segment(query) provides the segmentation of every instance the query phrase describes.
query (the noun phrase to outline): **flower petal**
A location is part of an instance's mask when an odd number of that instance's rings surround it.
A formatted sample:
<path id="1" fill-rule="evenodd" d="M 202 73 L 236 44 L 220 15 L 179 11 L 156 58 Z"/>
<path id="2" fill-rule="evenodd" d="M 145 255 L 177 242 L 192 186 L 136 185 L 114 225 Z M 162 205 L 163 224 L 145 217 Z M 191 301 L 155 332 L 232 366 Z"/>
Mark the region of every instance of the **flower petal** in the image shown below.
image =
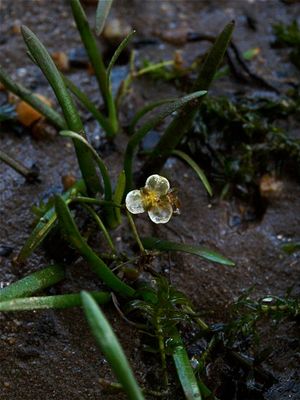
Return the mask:
<path id="1" fill-rule="evenodd" d="M 169 192 L 170 186 L 169 182 L 166 178 L 156 174 L 153 175 L 149 176 L 146 181 L 145 187 L 150 190 L 156 192 L 160 195 L 165 195 Z"/>
<path id="2" fill-rule="evenodd" d="M 145 210 L 143 206 L 142 197 L 140 190 L 133 190 L 128 193 L 125 200 L 126 206 L 126 207 L 132 214 L 136 214 L 143 213 Z"/>
<path id="3" fill-rule="evenodd" d="M 152 221 L 153 222 L 157 224 L 162 223 L 167 223 L 170 219 L 172 215 L 173 211 L 172 206 L 167 202 L 164 203 L 164 204 L 150 208 L 152 209 L 147 212 L 149 216 Z"/>

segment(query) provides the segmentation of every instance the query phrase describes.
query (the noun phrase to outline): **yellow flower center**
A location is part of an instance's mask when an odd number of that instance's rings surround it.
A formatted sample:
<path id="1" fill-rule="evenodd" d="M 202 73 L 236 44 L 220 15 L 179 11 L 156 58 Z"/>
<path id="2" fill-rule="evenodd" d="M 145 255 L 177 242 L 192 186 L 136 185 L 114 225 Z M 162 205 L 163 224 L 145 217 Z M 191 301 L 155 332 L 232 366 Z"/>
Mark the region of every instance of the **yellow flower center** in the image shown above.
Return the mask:
<path id="1" fill-rule="evenodd" d="M 157 192 L 144 187 L 140 190 L 142 195 L 142 200 L 143 206 L 146 211 L 148 211 L 155 206 L 160 202 L 160 198 Z"/>

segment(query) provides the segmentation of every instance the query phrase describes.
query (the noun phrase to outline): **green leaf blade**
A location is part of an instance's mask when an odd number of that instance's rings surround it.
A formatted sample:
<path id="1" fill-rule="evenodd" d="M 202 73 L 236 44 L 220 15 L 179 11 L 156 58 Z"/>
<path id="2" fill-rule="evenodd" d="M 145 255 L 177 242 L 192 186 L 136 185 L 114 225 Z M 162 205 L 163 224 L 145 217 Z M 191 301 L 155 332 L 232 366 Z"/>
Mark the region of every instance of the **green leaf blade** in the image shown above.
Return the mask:
<path id="1" fill-rule="evenodd" d="M 118 380 L 122 386 L 129 399 L 134 400 L 143 400 L 144 398 L 141 390 L 136 381 L 128 361 L 122 348 L 109 323 L 93 298 L 86 292 L 82 292 L 82 302 L 86 318 L 98 345 L 111 366 Z"/>
<path id="2" fill-rule="evenodd" d="M 210 261 L 229 266 L 234 266 L 235 264 L 234 262 L 226 258 L 220 254 L 214 251 L 212 251 L 201 246 L 189 245 L 182 243 L 171 242 L 166 240 L 163 240 L 153 237 L 142 238 L 142 242 L 145 248 L 151 250 L 155 249 L 161 251 L 178 251 L 187 253 L 195 255 Z"/>
<path id="3" fill-rule="evenodd" d="M 125 297 L 129 297 L 134 296 L 135 290 L 126 284 L 115 275 L 98 255 L 94 252 L 81 235 L 77 227 L 69 209 L 66 203 L 60 196 L 56 196 L 55 201 L 55 208 L 60 224 L 61 229 L 66 238 L 70 243 L 71 245 L 75 247 L 84 259 L 85 259 L 92 269 L 105 284 L 113 290 L 119 293 Z"/>
<path id="4" fill-rule="evenodd" d="M 20 251 L 17 258 L 17 262 L 23 263 L 43 241 L 54 227 L 57 220 L 57 216 L 54 207 L 53 207 L 45 213 L 40 219 L 23 246 Z M 63 199 L 68 203 L 79 193 L 85 193 L 86 191 L 84 181 L 80 180 L 75 183 L 73 187 L 68 190 L 67 192 L 62 195 Z"/>
<path id="5" fill-rule="evenodd" d="M 68 128 L 85 136 L 81 119 L 73 101 L 67 89 L 62 77 L 50 55 L 38 38 L 30 29 L 25 26 L 22 26 L 21 31 L 25 42 L 35 61 L 41 69 L 52 88 L 62 109 Z M 82 144 L 74 141 L 74 145 L 82 174 L 89 191 L 94 194 L 101 191 L 94 164 L 86 148 Z"/>
<path id="6" fill-rule="evenodd" d="M 168 105 L 165 110 L 164 110 L 144 124 L 130 139 L 127 146 L 124 158 L 124 168 L 126 176 L 126 192 L 132 189 L 133 182 L 132 171 L 134 154 L 137 146 L 147 133 L 167 117 L 188 103 L 193 101 L 198 103 L 197 98 L 204 96 L 207 92 L 205 91 L 198 91 L 188 95 L 180 98 Z"/>
<path id="7" fill-rule="evenodd" d="M 7 89 L 26 102 L 36 110 L 40 112 L 44 116 L 56 127 L 59 129 L 66 129 L 66 123 L 63 117 L 52 108 L 39 99 L 39 98 L 26 88 L 20 84 L 14 82 L 0 65 L 0 81 Z"/>
<path id="8" fill-rule="evenodd" d="M 113 197 L 113 202 L 117 204 L 121 204 L 123 199 L 126 186 L 126 177 L 125 172 L 126 171 L 122 170 L 118 178 L 115 190 Z M 115 208 L 115 214 L 117 226 L 121 224 L 121 209 L 119 208 Z"/>
<path id="9" fill-rule="evenodd" d="M 212 196 L 212 189 L 206 177 L 204 172 L 193 159 L 183 152 L 178 150 L 173 150 L 172 154 L 181 158 L 194 170 L 210 196 Z"/>
<path id="10" fill-rule="evenodd" d="M 151 153 L 148 159 L 142 169 L 143 173 L 141 179 L 142 181 L 150 175 L 160 171 L 167 159 L 180 142 L 191 126 L 196 115 L 199 105 L 198 103 L 185 106 L 178 115 L 169 125 L 160 140 Z M 214 43 L 200 68 L 196 81 L 194 85 L 194 90 L 208 90 L 213 80 L 223 58 L 230 41 L 234 27 L 234 23 L 233 21 L 227 24 Z"/>
<path id="11" fill-rule="evenodd" d="M 47 309 L 62 309 L 82 306 L 81 295 L 78 293 L 72 293 L 74 294 L 69 294 L 49 296 L 28 297 L 22 298 L 14 298 L 11 300 L 4 301 L 0 301 L 0 312 L 8 312 L 36 310 Z M 105 292 L 91 292 L 90 294 L 93 298 L 98 304 L 103 304 L 107 303 L 110 299 L 110 294 Z"/>
<path id="12" fill-rule="evenodd" d="M 187 400 L 201 400 L 202 398 L 200 390 L 195 376 L 187 353 L 180 336 L 176 330 L 172 338 L 176 344 L 172 354 L 174 362 L 181 385 Z"/>
<path id="13" fill-rule="evenodd" d="M 105 23 L 106 20 L 110 10 L 113 0 L 98 0 L 98 3 L 96 11 L 96 34 L 99 36 L 103 30 Z"/>
<path id="14" fill-rule="evenodd" d="M 136 32 L 137 31 L 132 31 L 125 37 L 117 48 L 113 55 L 107 68 L 107 85 L 109 85 L 110 76 L 112 69 L 113 68 L 121 53 L 127 46 L 132 37 Z"/>
<path id="15" fill-rule="evenodd" d="M 7 301 L 16 298 L 22 297 L 29 296 L 45 288 L 53 285 L 59 282 L 64 279 L 65 275 L 63 267 L 57 265 L 53 265 L 33 273 L 19 280 L 0 290 L 0 302 Z"/>

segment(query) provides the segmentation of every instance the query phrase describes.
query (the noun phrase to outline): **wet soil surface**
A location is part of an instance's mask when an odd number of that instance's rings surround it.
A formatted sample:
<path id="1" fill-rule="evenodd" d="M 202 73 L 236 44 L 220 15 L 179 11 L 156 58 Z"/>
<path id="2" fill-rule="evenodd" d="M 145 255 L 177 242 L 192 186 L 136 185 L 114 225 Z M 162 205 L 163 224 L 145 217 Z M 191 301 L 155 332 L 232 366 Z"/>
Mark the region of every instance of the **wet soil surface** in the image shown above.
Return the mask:
<path id="1" fill-rule="evenodd" d="M 193 172 L 180 162 L 173 160 L 165 167 L 164 173 L 179 190 L 181 201 L 181 216 L 172 219 L 168 225 L 158 228 L 142 217 L 137 220 L 141 232 L 187 243 L 202 244 L 211 249 L 217 250 L 237 263 L 234 268 L 210 264 L 192 256 L 171 255 L 163 267 L 172 284 L 190 297 L 197 309 L 206 314 L 209 322 L 225 322 L 229 305 L 245 290 L 253 286 L 254 296 L 283 295 L 291 286 L 299 296 L 300 254 L 286 255 L 280 248 L 287 240 L 300 240 L 300 188 L 297 182 L 283 176 L 283 190 L 278 197 L 270 201 L 261 220 L 257 222 L 240 223 L 241 204 L 234 200 L 227 202 L 208 198 Z M 61 399 L 117 399 L 123 396 L 105 394 L 98 383 L 99 377 L 113 379 L 108 364 L 101 356 L 88 330 L 81 309 L 63 311 L 43 311 L 0 315 L 0 398 L 4 400 Z M 137 60 L 141 61 L 146 58 L 156 61 L 171 58 L 176 48 L 180 48 L 187 64 L 207 49 L 206 42 L 186 43 L 187 32 L 215 34 L 231 19 L 236 19 L 235 42 L 242 51 L 259 45 L 262 56 L 252 62 L 251 68 L 281 90 L 285 74 L 297 76 L 297 72 L 292 70 L 285 52 L 270 49 L 272 38 L 271 24 L 277 21 L 289 22 L 300 13 L 300 4 L 288 5 L 277 0 L 261 1 L 164 1 L 116 0 L 109 18 L 117 18 L 136 29 Z M 30 206 L 54 192 L 62 190 L 61 176 L 71 173 L 79 175 L 73 150 L 65 140 L 57 136 L 40 140 L 33 139 L 28 132 L 3 128 L 1 132 L 1 149 L 30 166 L 35 163 L 39 166 L 41 183 L 30 184 L 1 162 L 0 167 L 0 218 L 1 222 L 0 245 L 12 248 L 12 254 L 1 257 L 0 284 L 6 285 L 50 262 L 49 256 L 42 250 L 37 251 L 23 267 L 14 266 L 12 261 L 31 230 L 32 217 Z M 39 71 L 25 55 L 25 47 L 17 28 L 21 22 L 32 28 L 50 50 L 70 52 L 81 47 L 79 37 L 74 27 L 67 1 L 16 1 L 2 0 L 0 7 L 1 38 L 0 49 L 1 64 L 19 81 L 38 92 L 53 98 L 51 91 Z M 238 395 L 233 385 L 234 379 L 229 380 L 231 386 L 221 399 L 300 399 L 299 354 L 299 326 L 289 321 L 274 332 L 266 326 L 262 344 L 273 349 L 263 367 L 278 380 L 260 395 Z M 153 389 L 159 384 L 160 369 L 158 359 L 146 356 L 140 350 L 140 337 L 138 332 L 121 320 L 113 308 L 107 308 L 107 314 L 129 358 L 139 382 Z M 174 95 L 174 87 L 165 83 L 143 80 L 129 96 L 121 117 L 125 124 L 138 106 L 151 99 Z M 48 290 L 48 295 L 99 288 L 99 283 L 81 260 L 77 260 L 74 268 L 70 269 L 68 282 Z M 106 150 L 106 160 L 115 178 L 121 168 L 121 153 L 126 142 L 126 135 L 121 135 L 114 152 Z M 97 90 L 94 78 L 81 69 L 73 69 L 69 75 L 97 100 Z M 241 88 L 234 80 L 224 79 L 213 89 L 215 93 L 229 94 Z M 101 134 L 93 122 L 87 122 L 87 131 L 94 142 L 101 141 Z M 171 399 L 184 398 L 177 384 L 174 370 Z M 115 236 L 129 237 L 125 226 L 116 231 Z M 255 21 L 256 31 L 251 30 L 247 22 L 250 18 Z M 94 9 L 90 3 L 86 8 L 91 17 Z M 243 90 L 250 93 L 253 87 L 243 85 Z M 117 69 L 122 78 L 127 67 Z M 0 92 L 1 103 L 5 102 L 5 94 Z M 215 364 L 210 368 L 217 370 L 219 365 Z M 191 357 L 197 349 L 191 348 Z M 222 375 L 214 372 L 213 377 Z"/>

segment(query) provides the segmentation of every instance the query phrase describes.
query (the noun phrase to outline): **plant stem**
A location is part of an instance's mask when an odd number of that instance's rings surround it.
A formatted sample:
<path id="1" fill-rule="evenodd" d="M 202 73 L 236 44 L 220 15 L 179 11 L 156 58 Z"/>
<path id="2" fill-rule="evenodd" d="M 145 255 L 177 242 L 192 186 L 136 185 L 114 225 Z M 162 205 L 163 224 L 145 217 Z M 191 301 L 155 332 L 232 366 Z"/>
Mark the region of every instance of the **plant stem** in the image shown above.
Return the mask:
<path id="1" fill-rule="evenodd" d="M 72 202 L 76 202 L 83 203 L 99 205 L 105 205 L 114 207 L 119 208 L 124 208 L 124 205 L 119 204 L 112 201 L 108 201 L 99 199 L 81 196 L 77 196 L 72 199 Z"/>
<path id="2" fill-rule="evenodd" d="M 168 377 L 166 359 L 166 354 L 165 350 L 163 333 L 160 324 L 160 320 L 158 316 L 157 318 L 156 324 L 157 326 L 157 335 L 159 347 L 159 352 L 160 350 L 162 368 L 163 380 L 164 385 L 166 390 L 168 389 Z"/>
<path id="3" fill-rule="evenodd" d="M 38 172 L 33 170 L 26 167 L 18 161 L 14 159 L 7 154 L 0 150 L 0 160 L 1 160 L 12 168 L 24 177 L 25 177 L 28 182 L 33 182 L 37 180 L 38 176 Z"/>
<path id="4" fill-rule="evenodd" d="M 127 217 L 133 234 L 136 241 L 139 247 L 142 254 L 145 254 L 146 252 L 139 235 L 135 224 L 133 219 L 129 211 L 127 209 L 126 211 Z"/>
<path id="5" fill-rule="evenodd" d="M 89 212 L 99 227 L 103 233 L 113 253 L 116 254 L 117 252 L 111 237 L 105 226 L 102 221 L 98 214 L 89 206 L 88 205 L 83 203 L 83 207 Z"/>

